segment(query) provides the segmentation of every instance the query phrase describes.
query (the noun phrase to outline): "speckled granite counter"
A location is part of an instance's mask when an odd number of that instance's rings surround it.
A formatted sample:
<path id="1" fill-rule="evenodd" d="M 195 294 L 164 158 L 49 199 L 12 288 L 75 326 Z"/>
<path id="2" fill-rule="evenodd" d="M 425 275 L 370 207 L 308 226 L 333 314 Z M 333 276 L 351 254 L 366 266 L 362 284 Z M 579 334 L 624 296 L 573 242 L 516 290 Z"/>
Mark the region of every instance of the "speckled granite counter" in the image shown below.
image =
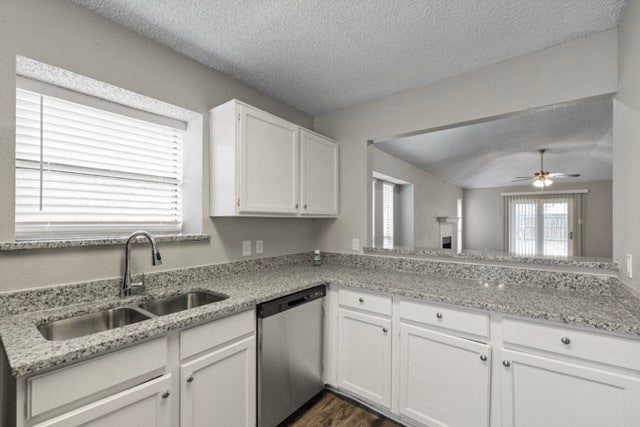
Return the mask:
<path id="1" fill-rule="evenodd" d="M 415 247 L 408 247 L 396 246 L 391 248 L 377 247 L 363 247 L 364 253 L 410 256 L 418 256 L 430 258 L 445 258 L 460 259 L 470 261 L 501 262 L 552 266 L 573 267 L 591 269 L 604 269 L 614 271 L 618 271 L 618 264 L 612 260 L 607 258 L 583 257 L 573 257 L 527 256 L 510 253 L 490 251 L 470 250 L 464 250 L 460 253 L 451 250 Z"/>
<path id="2" fill-rule="evenodd" d="M 304 263 L 238 274 L 182 285 L 173 284 L 167 287 L 151 286 L 149 295 L 124 299 L 115 296 L 77 304 L 7 316 L 0 320 L 0 336 L 5 347 L 12 374 L 17 376 L 35 372 L 78 359 L 204 321 L 211 320 L 249 309 L 262 302 L 323 283 L 339 284 L 376 291 L 381 291 L 437 303 L 444 303 L 508 314 L 590 327 L 606 331 L 640 336 L 640 320 L 610 295 L 606 295 L 529 286 L 485 284 L 473 279 L 456 278 L 340 265 L 329 265 L 314 267 Z M 147 298 L 164 296 L 194 289 L 205 289 L 225 294 L 230 297 L 224 301 L 71 340 L 61 341 L 46 341 L 38 331 L 35 325 L 52 320 L 140 302 Z"/>

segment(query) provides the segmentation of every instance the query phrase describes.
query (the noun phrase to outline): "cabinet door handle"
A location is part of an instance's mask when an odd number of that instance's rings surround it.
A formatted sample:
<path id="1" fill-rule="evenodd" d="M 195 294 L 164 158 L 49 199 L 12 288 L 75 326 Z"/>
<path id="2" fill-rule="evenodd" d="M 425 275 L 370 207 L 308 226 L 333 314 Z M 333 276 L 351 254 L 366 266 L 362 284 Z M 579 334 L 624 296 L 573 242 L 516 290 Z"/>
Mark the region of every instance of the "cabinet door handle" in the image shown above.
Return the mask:
<path id="1" fill-rule="evenodd" d="M 570 338 L 566 337 L 562 337 L 561 340 L 562 343 L 566 345 L 569 345 L 571 342 Z"/>
<path id="2" fill-rule="evenodd" d="M 388 329 L 385 327 L 383 327 L 382 330 L 385 334 L 386 333 L 388 332 Z"/>
<path id="3" fill-rule="evenodd" d="M 486 359 L 488 359 L 486 355 L 482 354 L 481 356 L 480 354 L 480 360 L 484 362 L 488 360 Z"/>
<path id="4" fill-rule="evenodd" d="M 194 376 L 193 374 L 189 374 L 186 379 L 186 382 L 189 383 L 193 382 L 194 380 Z"/>
<path id="5" fill-rule="evenodd" d="M 439 312 L 439 313 L 436 314 L 436 316 L 438 319 L 442 319 L 443 318 L 443 314 Z"/>
<path id="6" fill-rule="evenodd" d="M 304 204 L 303 208 L 306 210 L 307 208 L 307 204 Z"/>
<path id="7" fill-rule="evenodd" d="M 170 395 L 170 391 L 168 390 L 164 390 L 161 395 L 161 396 L 163 399 L 167 399 Z"/>
<path id="8" fill-rule="evenodd" d="M 364 298 L 362 297 L 360 297 L 359 300 L 360 303 L 364 303 Z"/>
<path id="9" fill-rule="evenodd" d="M 503 364 L 504 367 L 509 367 L 511 364 L 512 363 L 507 360 L 503 360 L 502 364 Z"/>
<path id="10" fill-rule="evenodd" d="M 295 205 L 296 210 L 298 208 L 299 206 L 299 205 L 297 202 Z"/>

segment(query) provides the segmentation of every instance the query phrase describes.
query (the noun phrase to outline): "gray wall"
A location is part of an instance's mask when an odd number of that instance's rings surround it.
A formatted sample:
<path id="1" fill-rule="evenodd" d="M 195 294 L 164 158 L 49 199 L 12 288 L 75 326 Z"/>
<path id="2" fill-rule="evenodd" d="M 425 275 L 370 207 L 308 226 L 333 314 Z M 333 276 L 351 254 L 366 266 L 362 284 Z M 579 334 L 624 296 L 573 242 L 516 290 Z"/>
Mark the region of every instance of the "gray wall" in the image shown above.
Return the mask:
<path id="1" fill-rule="evenodd" d="M 637 187 L 640 180 L 640 100 L 640 2 L 636 0 L 629 0 L 619 28 L 618 58 L 619 88 L 614 100 L 613 126 L 614 130 L 613 158 L 614 162 L 613 179 L 614 233 L 614 260 L 620 264 L 621 278 L 640 291 L 640 192 Z M 627 278 L 625 272 L 625 254 L 633 254 L 635 275 L 632 279 Z"/>
<path id="2" fill-rule="evenodd" d="M 0 189 L 0 241 L 13 241 L 15 113 L 15 58 L 18 54 L 204 114 L 211 108 L 233 98 L 237 98 L 304 126 L 312 127 L 312 118 L 148 39 L 124 28 L 67 0 L 2 0 L 0 16 Z M 202 160 L 204 167 L 203 232 L 213 235 L 210 242 L 162 245 L 164 269 L 222 262 L 241 258 L 241 240 L 264 240 L 265 256 L 311 250 L 315 247 L 314 220 L 284 219 L 209 219 L 208 214 L 208 120 L 205 119 L 204 156 Z M 122 247 L 95 247 L 91 248 L 6 252 L 0 252 L 0 290 L 14 289 L 116 276 L 121 273 Z M 137 271 L 150 271 L 148 254 L 138 247 L 135 251 L 133 268 Z"/>
<path id="3" fill-rule="evenodd" d="M 463 193 L 463 248 L 473 250 L 503 251 L 504 238 L 504 210 L 503 199 L 499 193 L 508 192 L 533 191 L 530 186 L 509 187 L 474 189 L 465 189 Z M 552 190 L 563 190 L 588 189 L 589 193 L 585 194 L 586 204 L 586 211 L 583 215 L 583 221 L 585 245 L 585 252 L 582 256 L 611 258 L 613 245 L 612 204 L 612 181 L 599 181 L 580 183 L 554 183 Z"/>
<path id="4" fill-rule="evenodd" d="M 370 234 L 371 226 L 370 214 L 371 196 L 372 148 L 368 146 L 367 141 L 458 123 L 604 94 L 614 93 L 617 89 L 617 33 L 614 29 L 463 74 L 422 87 L 315 117 L 315 130 L 341 141 L 340 183 L 341 187 L 340 203 L 341 211 L 339 220 L 317 224 L 321 249 L 345 252 L 351 252 L 351 238 L 358 238 L 364 242 Z"/>
<path id="5" fill-rule="evenodd" d="M 377 172 L 411 183 L 413 188 L 413 242 L 412 246 L 434 248 L 440 247 L 440 227 L 437 221 L 437 216 L 457 217 L 457 199 L 462 197 L 462 189 L 430 173 L 375 148 L 373 148 L 373 171 Z M 407 246 L 412 243 L 402 238 L 399 244 Z M 406 221 L 411 221 L 410 215 L 403 215 Z"/>

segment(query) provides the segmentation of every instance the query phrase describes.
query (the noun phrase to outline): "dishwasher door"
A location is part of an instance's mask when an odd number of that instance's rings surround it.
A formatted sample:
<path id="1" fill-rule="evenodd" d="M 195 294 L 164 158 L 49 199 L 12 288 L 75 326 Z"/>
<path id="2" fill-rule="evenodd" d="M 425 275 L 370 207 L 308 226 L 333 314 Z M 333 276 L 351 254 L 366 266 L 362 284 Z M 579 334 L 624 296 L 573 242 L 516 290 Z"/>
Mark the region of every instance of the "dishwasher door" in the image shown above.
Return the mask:
<path id="1" fill-rule="evenodd" d="M 297 293 L 274 301 L 265 303 L 258 307 L 258 427 L 274 427 L 283 421 L 324 388 L 322 359 L 323 349 L 324 297 L 326 292 L 324 286 Z"/>

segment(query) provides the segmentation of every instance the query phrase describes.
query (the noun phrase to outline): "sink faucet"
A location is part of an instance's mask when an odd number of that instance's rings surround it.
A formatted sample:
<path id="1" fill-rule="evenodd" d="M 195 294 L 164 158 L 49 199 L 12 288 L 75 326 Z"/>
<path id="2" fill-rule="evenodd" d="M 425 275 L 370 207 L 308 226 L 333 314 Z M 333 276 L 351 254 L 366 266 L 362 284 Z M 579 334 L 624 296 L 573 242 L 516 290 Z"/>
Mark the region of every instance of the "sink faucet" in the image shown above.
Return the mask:
<path id="1" fill-rule="evenodd" d="M 143 281 L 132 283 L 130 268 L 130 254 L 132 241 L 138 237 L 144 237 L 151 243 L 152 259 L 152 265 L 160 265 L 162 264 L 160 252 L 159 251 L 154 237 L 149 233 L 145 231 L 134 231 L 128 238 L 125 245 L 125 256 L 124 275 L 119 297 L 125 297 L 141 293 L 144 289 Z"/>

